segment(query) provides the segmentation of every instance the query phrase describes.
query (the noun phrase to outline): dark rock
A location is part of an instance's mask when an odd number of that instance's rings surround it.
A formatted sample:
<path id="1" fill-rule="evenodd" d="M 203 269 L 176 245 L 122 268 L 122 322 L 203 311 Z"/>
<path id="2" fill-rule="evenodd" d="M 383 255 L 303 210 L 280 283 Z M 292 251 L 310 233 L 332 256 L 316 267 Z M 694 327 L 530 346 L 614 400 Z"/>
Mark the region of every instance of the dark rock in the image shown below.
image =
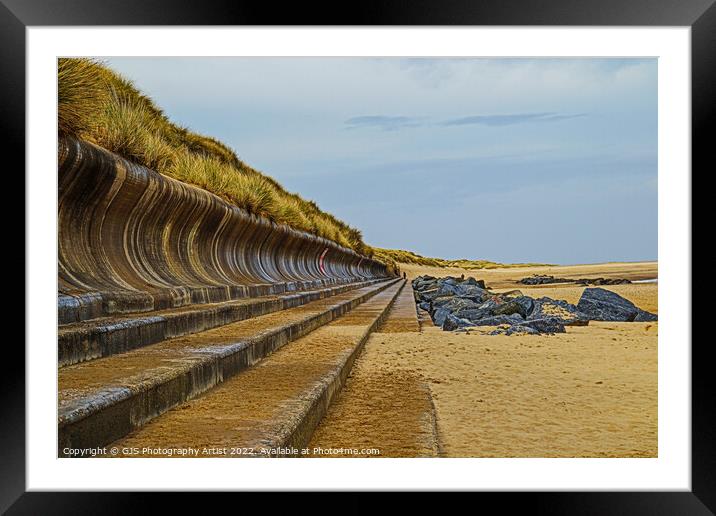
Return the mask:
<path id="1" fill-rule="evenodd" d="M 494 310 L 494 315 L 509 315 L 519 313 L 519 305 L 510 301 L 499 304 Z"/>
<path id="2" fill-rule="evenodd" d="M 469 299 L 454 297 L 449 301 L 441 306 L 441 308 L 445 308 L 451 312 L 456 312 L 467 309 L 477 309 L 480 305 Z"/>
<path id="3" fill-rule="evenodd" d="M 432 309 L 436 309 L 439 308 L 456 299 L 455 296 L 451 295 L 447 295 L 443 296 L 437 297 L 432 300 L 431 305 Z"/>
<path id="4" fill-rule="evenodd" d="M 518 304 L 520 308 L 519 312 L 524 318 L 528 318 L 534 309 L 534 300 L 527 296 L 520 296 L 516 298 L 511 302 Z"/>
<path id="5" fill-rule="evenodd" d="M 430 312 L 435 324 L 447 331 L 480 326 L 501 326 L 493 334 L 508 334 L 565 333 L 565 325 L 587 325 L 590 320 L 619 321 L 657 321 L 657 316 L 641 310 L 630 302 L 613 292 L 599 288 L 586 288 L 577 306 L 564 301 L 545 297 L 534 299 L 517 290 L 498 294 L 492 293 L 480 286 L 483 282 L 470 278 L 461 280 L 453 277 L 428 280 L 419 276 L 412 284 L 424 290 L 415 290 L 416 301 L 419 307 Z M 554 277 L 542 276 L 533 281 L 546 281 Z M 597 277 L 595 281 L 612 281 Z M 561 278 L 556 278 L 557 282 L 563 282 Z"/>
<path id="6" fill-rule="evenodd" d="M 531 319 L 541 319 L 546 317 L 557 318 L 562 324 L 569 325 L 578 325 L 583 321 L 589 321 L 588 315 L 583 313 L 575 306 L 563 300 L 557 300 L 547 297 L 543 297 L 538 299 L 534 300 L 534 308 L 529 317 Z"/>
<path id="7" fill-rule="evenodd" d="M 442 329 L 445 331 L 452 331 L 462 327 L 471 326 L 472 324 L 471 322 L 463 319 L 461 319 L 452 314 L 449 314 L 442 325 Z"/>
<path id="8" fill-rule="evenodd" d="M 478 308 L 482 310 L 488 310 L 492 312 L 500 305 L 500 303 L 497 298 L 494 297 L 489 299 L 481 304 L 480 304 Z"/>
<path id="9" fill-rule="evenodd" d="M 528 320 L 520 324 L 521 326 L 525 326 L 533 329 L 540 333 L 565 333 L 565 326 L 559 319 L 548 317 L 548 318 Z"/>
<path id="10" fill-rule="evenodd" d="M 462 297 L 469 298 L 475 300 L 484 301 L 488 296 L 487 291 L 479 286 L 461 284 L 456 287 L 456 295 Z"/>
<path id="11" fill-rule="evenodd" d="M 460 285 L 467 285 L 476 286 L 482 289 L 486 289 L 486 286 L 484 280 L 476 280 L 476 279 L 472 277 L 468 277 L 468 278 L 460 283 Z"/>
<path id="12" fill-rule="evenodd" d="M 632 282 L 627 279 L 614 279 L 597 278 L 593 279 L 580 279 L 576 281 L 583 284 L 604 285 L 608 285 L 627 284 Z"/>
<path id="13" fill-rule="evenodd" d="M 430 281 L 423 281 L 418 283 L 417 285 L 417 289 L 422 291 L 423 290 L 428 290 L 434 288 L 439 288 L 439 285 L 437 281 L 432 280 Z"/>
<path id="14" fill-rule="evenodd" d="M 437 288 L 439 288 L 439 285 L 435 282 L 422 282 L 424 283 L 419 283 L 414 289 L 419 292 L 430 290 Z"/>
<path id="15" fill-rule="evenodd" d="M 518 314 L 513 314 L 509 315 L 500 315 L 492 316 L 470 321 L 470 324 L 474 326 L 498 326 L 504 324 L 510 325 L 515 324 L 520 324 L 524 323 L 524 319 Z"/>
<path id="16" fill-rule="evenodd" d="M 520 296 L 512 300 L 497 306 L 493 312 L 496 315 L 504 315 L 519 314 L 526 319 L 534 307 L 534 302 L 528 296 Z"/>
<path id="17" fill-rule="evenodd" d="M 639 309 L 639 311 L 637 315 L 634 320 L 636 322 L 646 322 L 657 321 L 659 317 L 655 314 Z"/>
<path id="18" fill-rule="evenodd" d="M 455 311 L 455 315 L 463 319 L 466 319 L 472 321 L 476 321 L 493 315 L 491 310 L 478 309 L 463 309 L 456 312 Z"/>
<path id="19" fill-rule="evenodd" d="M 521 325 L 514 325 L 508 328 L 505 332 L 506 335 L 521 334 L 538 334 L 541 332 L 536 329 L 529 326 L 524 325 L 520 324 Z"/>
<path id="20" fill-rule="evenodd" d="M 438 308 L 433 314 L 432 318 L 435 325 L 442 327 L 444 323 L 447 318 L 451 313 L 451 311 L 443 308 Z"/>
<path id="21" fill-rule="evenodd" d="M 536 285 L 571 282 L 572 280 L 561 278 L 556 278 L 550 275 L 533 275 L 533 276 L 521 279 L 517 282 L 526 285 Z"/>
<path id="22" fill-rule="evenodd" d="M 429 290 L 423 291 L 420 292 L 420 299 L 430 301 L 439 296 L 439 288 Z"/>
<path id="23" fill-rule="evenodd" d="M 578 311 L 585 313 L 590 320 L 631 322 L 639 315 L 639 310 L 634 304 L 615 293 L 601 288 L 586 288 L 583 293 L 577 305 Z"/>
<path id="24" fill-rule="evenodd" d="M 412 285 L 415 290 L 427 290 L 433 288 L 437 288 L 438 286 L 436 278 L 429 276 L 419 276 L 413 280 Z"/>
<path id="25" fill-rule="evenodd" d="M 550 275 L 533 275 L 533 276 L 519 280 L 518 283 L 529 285 L 539 285 L 546 284 L 567 283 L 572 282 L 583 285 L 611 285 L 632 283 L 628 279 L 590 278 L 581 278 L 577 279 L 563 278 L 556 278 Z"/>
<path id="26" fill-rule="evenodd" d="M 459 294 L 458 293 L 458 289 L 455 285 L 447 283 L 444 283 L 439 287 L 438 292 L 438 296 L 455 295 Z"/>

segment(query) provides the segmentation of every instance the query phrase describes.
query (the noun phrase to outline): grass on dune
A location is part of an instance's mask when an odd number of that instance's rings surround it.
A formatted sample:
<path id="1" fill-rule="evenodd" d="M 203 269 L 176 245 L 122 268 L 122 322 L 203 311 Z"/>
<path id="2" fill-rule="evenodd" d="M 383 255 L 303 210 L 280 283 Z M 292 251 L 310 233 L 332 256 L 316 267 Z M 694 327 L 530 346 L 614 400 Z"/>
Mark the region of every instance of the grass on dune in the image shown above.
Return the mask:
<path id="1" fill-rule="evenodd" d="M 326 238 L 365 255 L 371 255 L 371 248 L 364 243 L 360 231 L 319 208 L 317 204 L 285 190 L 279 183 L 242 162 L 230 148 L 213 138 L 197 134 L 171 122 L 151 99 L 135 88 L 132 83 L 99 62 L 83 58 L 59 58 L 58 63 L 58 131 L 60 135 L 69 135 L 89 141 L 159 173 L 202 188 L 251 213 L 266 217 L 273 221 Z"/>
<path id="2" fill-rule="evenodd" d="M 441 268 L 456 267 L 470 270 L 479 269 L 490 269 L 508 267 L 544 266 L 549 264 L 528 263 L 510 264 L 505 264 L 484 260 L 470 260 L 466 259 L 450 260 L 439 258 L 424 257 L 411 251 L 383 249 L 374 247 L 372 249 L 376 258 L 386 262 L 414 264 Z"/>

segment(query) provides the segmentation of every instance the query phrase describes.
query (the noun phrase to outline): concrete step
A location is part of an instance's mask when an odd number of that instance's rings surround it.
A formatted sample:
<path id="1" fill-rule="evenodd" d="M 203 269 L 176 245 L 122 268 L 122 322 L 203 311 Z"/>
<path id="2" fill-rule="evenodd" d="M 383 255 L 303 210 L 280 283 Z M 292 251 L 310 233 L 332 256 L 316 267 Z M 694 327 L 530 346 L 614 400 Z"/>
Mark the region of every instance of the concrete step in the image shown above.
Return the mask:
<path id="1" fill-rule="evenodd" d="M 309 291 L 239 300 L 230 302 L 196 305 L 180 308 L 162 310 L 149 313 L 138 313 L 115 317 L 107 317 L 60 326 L 58 332 L 58 365 L 61 367 L 129 351 L 171 338 L 198 332 L 273 312 L 291 308 L 376 283 L 377 279 L 365 282 L 316 289 Z"/>
<path id="2" fill-rule="evenodd" d="M 398 359 L 402 342 L 413 342 L 420 332 L 412 286 L 408 283 L 403 289 L 384 322 L 369 338 L 362 353 L 356 361 L 340 395 L 330 408 L 313 435 L 308 445 L 309 450 L 344 448 L 361 450 L 378 449 L 381 453 L 362 457 L 437 457 L 443 455 L 438 427 L 437 416 L 429 383 L 421 373 L 412 367 L 410 357 L 403 361 Z M 317 453 L 313 457 L 342 457 Z"/>
<path id="3" fill-rule="evenodd" d="M 383 333 L 393 333 L 416 332 L 420 332 L 420 326 L 418 320 L 417 306 L 414 299 L 414 291 L 409 281 L 402 290 L 392 306 L 388 316 L 379 328 L 378 332 Z"/>
<path id="4" fill-rule="evenodd" d="M 65 284 L 61 284 L 58 294 L 58 324 L 68 324 L 106 317 L 140 313 L 148 314 L 153 311 L 215 303 L 222 303 L 244 299 L 293 293 L 352 283 L 370 277 L 364 276 L 356 276 L 352 278 L 327 278 L 304 281 L 276 282 L 257 284 L 247 284 L 243 283 L 219 285 L 177 286 L 162 288 L 151 288 L 147 285 L 148 291 L 115 288 L 109 291 L 87 291 L 70 288 Z"/>
<path id="5" fill-rule="evenodd" d="M 308 443 L 316 427 L 343 385 L 363 345 L 385 316 L 405 283 L 400 280 L 343 316 L 286 346 L 263 361 L 196 399 L 165 414 L 111 445 L 119 452 L 117 456 L 170 456 L 173 448 L 198 450 L 196 456 L 283 456 L 298 455 L 291 449 L 300 449 Z"/>
<path id="6" fill-rule="evenodd" d="M 58 450 L 61 457 L 65 448 L 87 448 L 104 445 L 123 436 L 164 412 L 200 394 L 259 361 L 288 342 L 301 337 L 351 310 L 401 280 L 392 279 L 299 306 L 226 325 L 213 329 L 164 341 L 125 353 L 61 368 L 58 373 Z"/>

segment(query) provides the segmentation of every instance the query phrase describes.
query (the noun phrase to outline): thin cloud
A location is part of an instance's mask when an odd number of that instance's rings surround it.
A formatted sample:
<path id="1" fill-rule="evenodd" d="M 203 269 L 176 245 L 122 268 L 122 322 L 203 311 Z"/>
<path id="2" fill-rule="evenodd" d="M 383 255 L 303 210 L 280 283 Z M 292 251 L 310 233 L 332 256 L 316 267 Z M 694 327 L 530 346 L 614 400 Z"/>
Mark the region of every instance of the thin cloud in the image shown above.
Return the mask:
<path id="1" fill-rule="evenodd" d="M 524 113 L 500 115 L 479 115 L 450 119 L 441 124 L 447 126 L 477 125 L 496 126 L 503 126 L 537 122 L 552 122 L 587 116 L 585 113 L 573 114 L 563 114 L 551 112 L 545 112 L 543 113 Z"/>
<path id="2" fill-rule="evenodd" d="M 348 119 L 344 122 L 348 129 L 365 128 L 379 128 L 385 131 L 394 131 L 407 128 L 413 128 L 422 125 L 421 119 L 401 116 L 386 116 L 374 115 L 372 116 L 359 116 Z"/>

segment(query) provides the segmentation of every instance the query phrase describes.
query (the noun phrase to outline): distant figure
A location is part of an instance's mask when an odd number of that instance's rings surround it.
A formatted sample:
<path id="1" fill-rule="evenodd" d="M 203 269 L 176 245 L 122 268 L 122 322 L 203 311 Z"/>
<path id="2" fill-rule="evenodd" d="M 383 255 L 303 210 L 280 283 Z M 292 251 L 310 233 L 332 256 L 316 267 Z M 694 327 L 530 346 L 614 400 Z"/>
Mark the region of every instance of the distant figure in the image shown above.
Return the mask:
<path id="1" fill-rule="evenodd" d="M 403 275 L 403 279 L 406 279 L 406 272 L 403 272 L 402 277 Z"/>
<path id="2" fill-rule="evenodd" d="M 464 280 L 464 274 L 461 274 L 461 275 L 460 279 L 463 280 Z"/>

